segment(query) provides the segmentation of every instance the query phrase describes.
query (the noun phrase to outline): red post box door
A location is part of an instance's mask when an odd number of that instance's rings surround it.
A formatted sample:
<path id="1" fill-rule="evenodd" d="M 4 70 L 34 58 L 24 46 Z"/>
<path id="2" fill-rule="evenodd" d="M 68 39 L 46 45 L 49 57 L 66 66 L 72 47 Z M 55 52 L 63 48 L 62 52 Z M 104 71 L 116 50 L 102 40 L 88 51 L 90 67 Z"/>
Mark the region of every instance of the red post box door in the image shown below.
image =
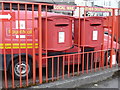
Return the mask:
<path id="1" fill-rule="evenodd" d="M 45 45 L 47 44 L 47 49 L 48 50 L 56 51 L 60 51 L 68 49 L 71 47 L 72 47 L 72 19 L 71 19 L 68 17 L 59 16 L 56 16 L 48 18 L 48 22 L 47 27 L 48 27 L 47 34 L 47 38 L 46 37 L 46 32 L 45 27 L 46 27 L 45 25 L 47 24 L 43 25 L 43 49 L 46 49 Z M 47 42 L 46 44 L 46 39 L 47 41 Z M 44 21 L 43 23 L 45 23 Z"/>

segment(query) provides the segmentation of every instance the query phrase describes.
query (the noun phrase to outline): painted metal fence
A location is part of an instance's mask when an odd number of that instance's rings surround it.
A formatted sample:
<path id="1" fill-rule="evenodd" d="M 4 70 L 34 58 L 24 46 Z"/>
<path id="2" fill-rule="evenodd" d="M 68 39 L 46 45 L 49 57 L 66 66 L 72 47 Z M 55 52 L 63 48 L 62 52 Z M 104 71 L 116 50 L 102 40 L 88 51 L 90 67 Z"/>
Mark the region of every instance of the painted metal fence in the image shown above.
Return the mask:
<path id="1" fill-rule="evenodd" d="M 0 50 L 0 57 L 2 57 L 1 61 L 2 61 L 1 65 L 3 72 L 2 76 L 3 88 L 10 88 L 23 87 L 40 84 L 46 83 L 57 80 L 62 79 L 69 78 L 74 76 L 92 72 L 96 72 L 102 69 L 103 70 L 108 68 L 117 67 L 120 62 L 120 30 L 119 26 L 120 22 L 120 10 L 117 8 L 98 8 L 94 7 L 76 6 L 57 5 L 51 4 L 40 3 L 20 2 L 1 1 L 0 20 Z M 57 13 L 59 10 L 68 11 L 67 15 Z M 78 10 L 76 16 L 74 14 L 76 9 Z"/>

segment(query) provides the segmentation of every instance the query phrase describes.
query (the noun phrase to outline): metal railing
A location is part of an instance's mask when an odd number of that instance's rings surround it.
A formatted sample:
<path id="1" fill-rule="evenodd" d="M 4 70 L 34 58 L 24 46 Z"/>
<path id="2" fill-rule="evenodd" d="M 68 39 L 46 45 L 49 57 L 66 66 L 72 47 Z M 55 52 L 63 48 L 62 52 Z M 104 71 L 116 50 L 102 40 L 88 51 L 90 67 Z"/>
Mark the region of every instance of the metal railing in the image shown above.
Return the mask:
<path id="1" fill-rule="evenodd" d="M 120 15 L 118 11 L 120 11 L 118 8 L 98 8 L 94 7 L 76 6 L 70 6 L 49 4 L 39 3 L 22 2 L 8 1 L 1 1 L 2 9 L 0 12 L 0 26 L 3 28 L 0 28 L 1 37 L 0 40 L 0 54 L 2 58 L 2 63 L 1 64 L 3 71 L 3 88 L 14 88 L 18 87 L 22 88 L 22 87 L 40 84 L 47 83 L 51 81 L 68 78 L 72 77 L 76 75 L 80 75 L 85 73 L 96 72 L 102 69 L 103 70 L 115 66 L 117 67 L 120 62 L 120 45 L 119 40 L 120 36 L 119 19 Z M 78 16 L 72 16 L 54 13 L 48 11 L 57 10 L 67 10 L 73 13 L 78 7 Z M 107 16 L 87 16 L 87 12 L 99 12 L 108 13 Z M 15 10 L 13 10 L 13 6 L 17 6 Z M 81 13 L 83 14 L 81 18 Z"/>

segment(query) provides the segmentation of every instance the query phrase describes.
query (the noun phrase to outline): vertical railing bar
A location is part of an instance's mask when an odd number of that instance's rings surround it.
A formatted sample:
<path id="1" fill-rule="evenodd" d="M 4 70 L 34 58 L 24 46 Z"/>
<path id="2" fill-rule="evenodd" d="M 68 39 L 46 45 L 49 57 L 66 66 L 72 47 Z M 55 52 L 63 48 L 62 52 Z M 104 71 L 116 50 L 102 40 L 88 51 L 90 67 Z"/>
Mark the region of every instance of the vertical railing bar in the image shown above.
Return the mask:
<path id="1" fill-rule="evenodd" d="M 18 34 L 19 38 L 18 36 L 19 48 L 19 59 L 20 71 L 20 87 L 22 87 L 22 82 L 21 69 L 21 50 L 20 46 L 21 48 L 20 41 L 21 43 L 20 38 L 20 4 L 18 2 Z"/>
<path id="2" fill-rule="evenodd" d="M 93 53 L 92 51 L 91 60 L 91 71 L 92 73 L 93 63 Z"/>
<path id="3" fill-rule="evenodd" d="M 12 21 L 10 21 L 10 25 L 11 37 L 10 36 L 11 40 L 11 57 L 12 67 L 9 68 L 12 68 L 12 88 L 15 88 L 14 77 L 14 66 L 13 53 L 13 43 L 12 30 Z M 10 3 L 10 11 L 12 14 L 12 3 Z"/>
<path id="4" fill-rule="evenodd" d="M 118 55 L 118 65 L 120 68 L 120 46 L 119 44 Z M 118 9 L 119 11 L 119 15 L 118 19 L 120 19 L 120 9 Z M 119 33 L 120 32 L 119 29 L 120 29 L 120 25 L 118 28 Z M 119 21 L 118 22 L 119 24 Z M 119 37 L 118 36 L 118 38 L 119 38 Z M 120 42 L 120 41 L 119 40 L 119 42 Z"/>
<path id="5" fill-rule="evenodd" d="M 26 27 L 25 25 L 26 29 L 26 84 L 28 87 L 28 52 L 27 47 L 28 49 L 27 42 L 27 4 L 25 4 L 25 20 L 26 24 L 25 22 Z"/>
<path id="6" fill-rule="evenodd" d="M 54 81 L 54 58 L 52 56 L 52 81 Z"/>
<path id="7" fill-rule="evenodd" d="M 64 68 L 65 62 L 65 56 L 63 56 L 63 66 L 62 70 L 63 68 L 62 73 L 62 78 L 64 81 L 64 70 L 65 66 Z"/>
<path id="8" fill-rule="evenodd" d="M 78 32 L 78 53 L 80 52 L 80 34 L 81 36 L 80 32 L 81 34 L 80 29 L 80 22 L 81 24 L 80 19 L 80 6 L 79 8 L 79 23 L 78 27 L 79 25 Z M 80 59 L 78 54 L 78 74 L 79 76 L 80 72 L 79 67 L 80 61 Z"/>
<path id="9" fill-rule="evenodd" d="M 102 69 L 104 70 L 105 62 L 104 63 L 105 59 L 104 56 L 105 58 L 105 52 L 103 51 L 102 50 L 103 54 L 103 65 Z"/>
<path id="10" fill-rule="evenodd" d="M 110 18 L 112 17 L 108 18 L 108 32 L 110 35 L 110 30 L 112 29 L 111 26 L 112 28 L 111 23 L 110 19 L 111 20 Z M 112 50 L 110 49 L 111 50 L 107 51 L 107 57 L 106 66 L 108 69 L 108 62 L 109 64 L 108 59 L 108 55 L 111 53 L 108 51 Z M 109 38 L 108 36 L 108 48 L 109 46 L 112 42 L 110 44 Z M 110 17 L 110 12 L 109 15 Z M 111 39 L 112 41 L 112 36 Z M 112 32 L 112 31 L 111 30 L 111 32 Z M 110 45 L 110 47 L 111 47 L 111 46 Z"/>
<path id="11" fill-rule="evenodd" d="M 119 22 L 120 13 L 119 15 L 120 9 L 118 9 L 118 16 L 119 14 L 118 19 L 118 29 L 117 33 L 119 33 L 119 25 L 120 20 Z M 120 52 L 119 53 L 120 47 L 120 46 L 119 44 L 117 51 L 118 49 L 118 64 L 119 66 L 119 62 L 120 56 L 119 58 Z M 118 35 L 117 39 L 118 37 L 118 44 L 119 42 L 119 34 Z"/>
<path id="12" fill-rule="evenodd" d="M 114 49 L 113 48 L 114 35 L 114 23 L 115 19 L 114 21 L 115 13 L 115 9 L 112 9 L 112 31 L 111 44 L 111 49 L 110 62 L 110 68 L 112 68 L 112 58 L 113 56 L 112 57 Z"/>
<path id="13" fill-rule="evenodd" d="M 101 64 L 103 70 L 104 68 L 104 64 L 103 66 L 104 60 L 104 53 L 105 52 L 101 51 Z M 103 31 L 102 40 L 101 50 L 104 50 L 104 40 L 105 36 L 104 38 L 104 33 Z M 96 52 L 96 54 L 97 54 L 97 53 Z M 95 63 L 96 65 L 96 62 Z"/>
<path id="14" fill-rule="evenodd" d="M 47 40 L 48 42 L 47 38 L 48 40 L 47 36 L 48 32 L 48 27 L 47 16 L 47 12 L 48 8 L 46 4 L 46 19 L 45 17 L 46 21 L 45 19 L 46 24 L 46 28 L 45 26 L 46 30 L 45 28 L 46 32 L 45 37 L 46 35 L 45 39 L 46 37 L 46 82 L 48 82 L 48 66 L 47 53 L 48 53 L 47 49 L 48 45 L 47 47 L 48 43 Z"/>
<path id="15" fill-rule="evenodd" d="M 101 52 L 103 51 L 101 51 L 99 52 L 101 57 L 99 63 L 99 69 L 98 67 L 99 71 L 101 69 L 101 65 L 102 61 L 101 62 L 102 54 Z"/>
<path id="16" fill-rule="evenodd" d="M 5 45 L 5 38 L 4 25 L 4 21 L 2 19 L 2 26 L 3 38 L 2 36 L 3 40 L 2 38 L 3 47 L 4 47 L 2 52 L 4 52 L 4 74 L 5 84 L 5 88 L 8 88 L 8 81 L 7 77 L 7 73 L 6 69 L 7 71 L 6 66 L 6 53 L 5 48 L 6 50 Z M 2 12 L 4 12 L 4 3 L 2 1 Z"/>
<path id="17" fill-rule="evenodd" d="M 107 49 L 107 56 L 103 59 L 107 60 L 105 61 L 106 63 L 106 68 L 108 68 L 108 57 L 109 51 Z"/>
<path id="18" fill-rule="evenodd" d="M 97 58 L 97 52 L 95 52 L 95 57 L 96 55 L 95 62 L 95 67 L 94 71 L 96 72 L 96 68 Z"/>
<path id="19" fill-rule="evenodd" d="M 88 66 L 89 68 L 88 63 L 88 59 L 89 53 L 87 53 L 87 60 L 86 64 L 87 62 L 86 68 L 86 72 L 88 75 L 88 68 L 89 70 Z"/>
<path id="20" fill-rule="evenodd" d="M 41 14 L 42 16 L 41 10 L 42 6 L 41 8 L 41 4 L 39 4 L 38 9 L 38 18 L 39 26 L 38 24 L 39 30 L 39 34 L 38 32 L 39 36 L 39 41 L 38 39 L 39 43 L 39 83 L 42 84 L 42 18 Z"/>
<path id="21" fill-rule="evenodd" d="M 115 56 L 116 54 L 115 66 L 117 66 L 117 58 L 118 48 L 117 50 L 118 46 L 118 32 L 119 34 L 118 29 L 118 22 L 119 24 L 118 20 L 118 16 L 116 16 L 116 26 L 117 24 L 116 28 L 117 26 L 116 31 L 116 49 Z M 117 11 L 119 10 L 117 9 L 116 9 Z M 117 15 L 119 13 L 118 11 Z"/>
<path id="22" fill-rule="evenodd" d="M 98 66 L 98 70 L 100 70 L 100 69 L 101 57 L 98 64 L 100 64 Z M 97 53 L 99 53 L 98 56 L 101 56 L 101 52 L 101 51 Z"/>
<path id="23" fill-rule="evenodd" d="M 74 70 L 75 66 L 74 68 L 75 62 L 75 55 L 73 55 L 73 77 L 74 75 Z"/>
<path id="24" fill-rule="evenodd" d="M 34 24 L 35 26 L 34 22 L 35 24 L 34 19 L 35 19 L 34 14 L 34 4 L 32 4 L 32 33 L 33 31 L 32 36 L 32 43 L 33 47 L 32 45 L 33 51 L 33 84 L 35 84 L 36 80 L 36 61 L 35 58 L 36 60 L 35 55 L 35 46 L 36 48 L 35 41 L 35 37 Z"/>
<path id="25" fill-rule="evenodd" d="M 70 55 L 68 55 L 68 77 L 70 77 Z"/>
<path id="26" fill-rule="evenodd" d="M 80 57 L 78 53 L 78 70 L 77 68 L 78 72 L 78 76 L 80 73 L 80 69 L 79 71 L 80 65 Z"/>
<path id="27" fill-rule="evenodd" d="M 57 59 L 58 57 L 57 64 L 57 81 L 59 78 L 60 69 L 59 71 L 60 67 L 59 69 L 60 65 L 59 66 L 60 62 L 59 64 L 60 60 L 59 58 L 60 58 L 58 55 Z"/>
<path id="28" fill-rule="evenodd" d="M 101 59 L 102 58 L 100 58 L 97 63 L 98 66 L 95 67 L 98 67 L 98 71 L 100 71 Z M 98 54 L 101 54 L 101 50 L 100 52 L 97 52 L 97 57 L 100 56 L 102 56 Z"/>
<path id="29" fill-rule="evenodd" d="M 110 48 L 110 50 L 107 52 L 107 61 L 106 64 L 107 64 L 107 68 L 108 68 L 108 56 L 110 53 L 111 52 L 111 44 L 112 42 L 109 40 L 109 37 L 108 37 L 108 40 L 109 42 L 108 42 L 108 45 L 110 45 L 110 47 L 108 46 Z M 108 23 L 109 25 L 108 25 L 109 27 L 108 27 L 108 33 L 110 33 L 110 30 L 112 30 L 111 21 L 110 20 L 112 19 L 108 18 Z M 111 37 L 111 40 L 112 40 L 112 37 Z M 109 15 L 111 14 L 109 13 Z M 111 31 L 112 32 L 112 31 Z M 111 43 L 110 43 L 111 42 Z"/>
<path id="30" fill-rule="evenodd" d="M 85 45 L 84 47 L 85 41 L 85 34 L 83 34 L 83 51 L 82 49 L 83 53 L 82 64 L 82 75 L 84 72 L 84 57 Z M 86 8 L 84 8 L 84 27 L 83 25 L 84 29 L 85 32 L 86 26 L 86 21 L 85 23 L 86 18 L 85 20 L 86 14 Z"/>
<path id="31" fill-rule="evenodd" d="M 109 39 L 109 35 L 108 35 L 108 39 L 107 48 L 107 55 L 106 64 L 106 68 L 108 68 L 108 58 L 109 50 L 108 52 L 109 46 L 109 42 L 110 44 Z M 107 21 L 109 22 L 107 22 L 108 24 L 108 34 L 110 33 L 110 23 L 109 19 L 110 20 L 109 16 Z M 110 12 L 109 15 L 110 17 Z"/>

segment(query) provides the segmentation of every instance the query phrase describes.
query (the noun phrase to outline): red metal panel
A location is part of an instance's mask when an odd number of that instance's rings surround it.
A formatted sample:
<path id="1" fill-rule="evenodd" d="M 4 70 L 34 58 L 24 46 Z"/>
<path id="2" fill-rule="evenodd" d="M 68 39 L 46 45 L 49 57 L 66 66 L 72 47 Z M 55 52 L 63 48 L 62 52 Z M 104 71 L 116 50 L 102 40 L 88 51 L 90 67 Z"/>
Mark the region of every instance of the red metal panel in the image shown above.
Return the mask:
<path id="1" fill-rule="evenodd" d="M 81 22 L 80 26 L 81 30 L 81 35 L 80 33 L 81 38 L 79 42 L 80 46 L 83 47 L 81 46 L 90 47 L 96 47 L 100 46 L 101 48 L 100 44 L 101 45 L 103 39 L 104 38 L 100 36 L 103 35 L 103 24 L 102 26 L 103 21 L 103 17 L 96 17 L 92 16 L 94 17 L 87 17 L 84 19 L 85 18 L 81 18 Z M 80 18 L 76 18 L 75 21 L 75 28 L 74 26 L 75 32 L 75 36 L 76 34 L 75 39 L 75 44 L 79 43 L 78 42 L 78 38 L 77 35 L 79 35 L 78 30 L 79 30 L 78 26 L 79 28 L 78 19 Z M 84 29 L 83 25 L 84 27 L 84 21 L 86 23 L 85 26 L 86 27 L 88 27 Z M 84 37 L 84 33 L 87 37 L 84 39 L 83 40 Z"/>
<path id="2" fill-rule="evenodd" d="M 47 50 L 52 51 L 62 51 L 68 49 L 72 47 L 72 22 L 73 18 L 69 16 L 59 14 L 49 13 L 48 12 L 47 19 L 47 26 L 46 23 L 46 16 L 44 16 L 44 12 L 41 14 L 43 14 L 42 21 L 43 25 L 42 26 L 42 34 L 44 34 L 42 38 L 43 42 L 42 44 L 44 50 L 45 49 L 46 51 L 46 44 L 47 46 Z M 47 33 L 46 31 L 46 25 L 48 28 Z M 53 36 L 54 34 L 54 38 Z M 46 35 L 47 34 L 47 37 Z"/>

